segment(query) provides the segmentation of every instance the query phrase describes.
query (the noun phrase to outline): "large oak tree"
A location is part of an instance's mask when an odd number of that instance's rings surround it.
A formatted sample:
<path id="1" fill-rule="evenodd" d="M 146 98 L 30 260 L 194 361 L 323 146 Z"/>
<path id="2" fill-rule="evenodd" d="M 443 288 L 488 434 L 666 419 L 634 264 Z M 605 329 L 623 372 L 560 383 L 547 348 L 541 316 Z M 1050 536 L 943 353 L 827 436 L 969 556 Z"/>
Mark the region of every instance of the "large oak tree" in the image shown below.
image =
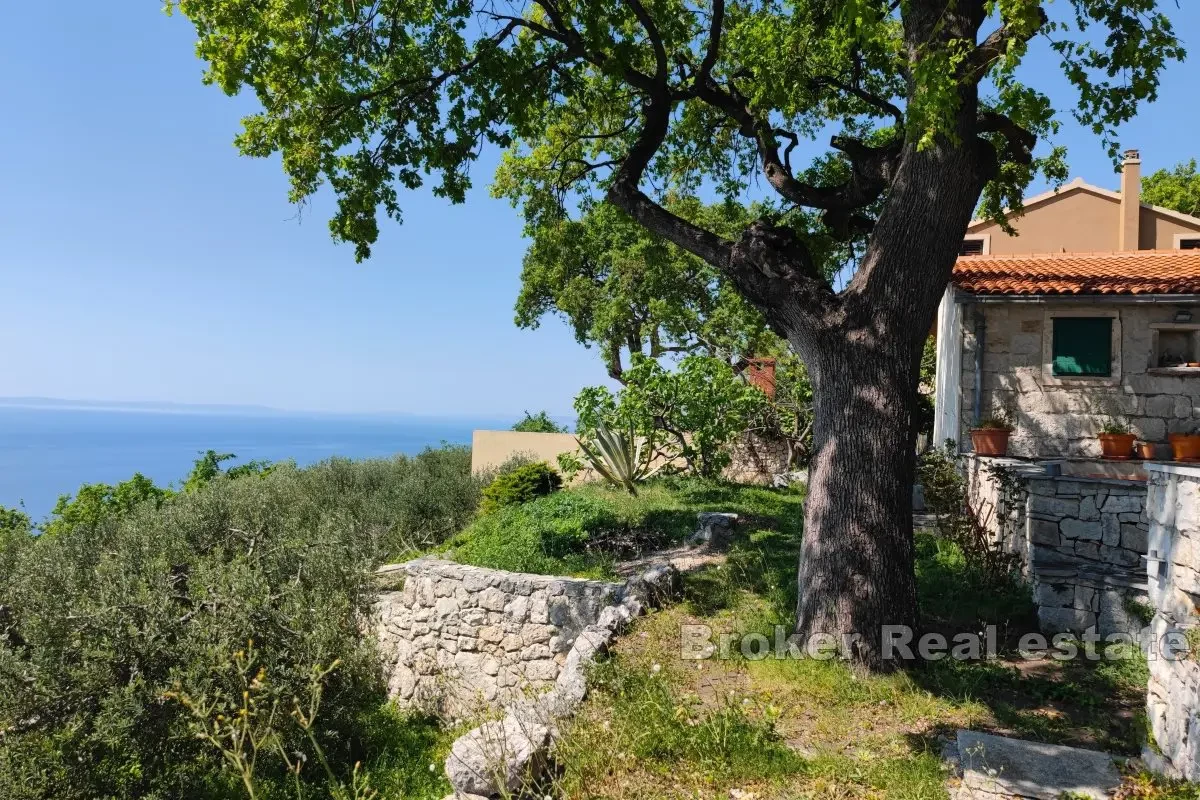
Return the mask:
<path id="1" fill-rule="evenodd" d="M 198 54 L 209 63 L 207 78 L 231 94 L 251 87 L 263 110 L 247 118 L 237 143 L 249 155 L 280 154 L 298 203 L 327 183 L 339 199 L 331 230 L 365 259 L 377 235 L 379 211 L 400 218 L 400 191 L 433 180 L 435 193 L 460 202 L 470 184 L 469 167 L 489 144 L 507 149 L 493 190 L 521 205 L 531 236 L 603 201 L 615 205 L 643 227 L 717 268 L 806 362 L 815 387 L 815 440 L 799 578 L 798 633 L 861 634 L 850 657 L 881 668 L 880 627 L 917 624 L 910 505 L 914 442 L 912 421 L 921 349 L 976 204 L 997 216 L 1040 171 L 1056 181 L 1064 178 L 1061 150 L 1034 150 L 1039 138 L 1053 134 L 1061 107 L 1018 73 L 1032 37 L 1046 36 L 1077 93 L 1069 109 L 1116 153 L 1115 126 L 1134 115 L 1139 102 L 1154 98 L 1163 67 L 1184 54 L 1156 0 L 1064 0 L 1051 20 L 1039 0 L 177 0 L 199 32 Z M 782 217 L 793 208 L 815 210 L 829 236 L 867 239 L 856 274 L 843 291 L 834 292 L 802 235 Z M 741 200 L 750 185 L 775 194 L 783 212 L 752 220 L 730 235 L 673 212 L 669 198 L 693 195 Z M 794 159 L 826 140 L 836 166 L 815 180 Z"/>

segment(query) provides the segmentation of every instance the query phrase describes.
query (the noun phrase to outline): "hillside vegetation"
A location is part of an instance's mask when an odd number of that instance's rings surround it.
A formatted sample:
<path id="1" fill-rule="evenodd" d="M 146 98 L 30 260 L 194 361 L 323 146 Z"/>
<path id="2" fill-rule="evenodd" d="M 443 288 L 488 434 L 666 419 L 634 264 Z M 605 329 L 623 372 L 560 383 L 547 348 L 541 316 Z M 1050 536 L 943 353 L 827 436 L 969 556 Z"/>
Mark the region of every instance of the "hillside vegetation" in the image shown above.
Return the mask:
<path id="1" fill-rule="evenodd" d="M 481 486 L 469 473 L 469 451 L 449 447 L 410 458 L 354 462 L 334 459 L 303 470 L 287 464 L 229 475 L 197 463 L 207 474 L 178 492 L 147 488 L 144 478 L 114 487 L 85 487 L 62 503 L 36 536 L 22 515 L 6 514 L 0 544 L 0 794 L 5 798 L 220 798 L 245 796 L 242 777 L 226 756 L 196 734 L 239 716 L 243 691 L 252 683 L 259 725 L 273 729 L 256 764 L 259 797 L 297 795 L 281 753 L 301 753 L 308 762 L 300 774 L 303 793 L 350 781 L 354 763 L 363 761 L 377 786 L 392 788 L 392 796 L 435 795 L 444 788 L 439 770 L 429 769 L 448 737 L 427 721 L 401 717 L 389 710 L 373 642 L 359 635 L 371 597 L 369 574 L 375 564 L 437 544 L 468 522 L 478 505 Z M 314 742 L 291 713 L 320 698 Z M 328 757 L 334 781 L 318 766 L 317 747 Z M 223 729 L 219 739 L 229 745 L 234 734 Z M 334 668 L 316 681 L 314 671 Z"/>

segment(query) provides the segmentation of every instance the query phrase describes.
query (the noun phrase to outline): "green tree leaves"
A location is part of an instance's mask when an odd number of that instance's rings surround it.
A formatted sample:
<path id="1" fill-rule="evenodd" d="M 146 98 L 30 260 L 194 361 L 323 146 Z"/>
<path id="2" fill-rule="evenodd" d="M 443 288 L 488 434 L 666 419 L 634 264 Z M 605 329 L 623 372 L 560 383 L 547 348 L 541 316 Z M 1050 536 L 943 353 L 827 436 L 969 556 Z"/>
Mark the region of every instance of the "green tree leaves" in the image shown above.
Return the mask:
<path id="1" fill-rule="evenodd" d="M 1178 164 L 1171 170 L 1160 170 L 1145 178 L 1142 187 L 1142 201 L 1175 210 L 1185 214 L 1200 216 L 1200 174 L 1197 170 L 1197 159 L 1192 159 Z"/>
<path id="2" fill-rule="evenodd" d="M 831 127 L 856 136 L 902 122 L 903 134 L 925 147 L 937 137 L 1006 136 L 1003 128 L 964 129 L 957 115 L 967 88 L 982 80 L 994 82 L 999 94 L 982 105 L 1036 137 L 1051 134 L 1056 103 L 1013 78 L 1032 35 L 1049 35 L 1080 98 L 1074 113 L 1115 151 L 1115 126 L 1131 117 L 1139 101 L 1154 98 L 1162 68 L 1185 54 L 1155 0 L 1071 0 L 1071 18 L 1047 20 L 1040 0 L 965 0 L 949 15 L 931 0 L 898 4 L 875 0 L 705 3 L 531 0 L 477 6 L 460 0 L 378 0 L 361 3 L 299 3 L 288 0 L 169 0 L 197 26 L 197 54 L 209 64 L 204 80 L 231 94 L 251 89 L 263 108 L 246 118 L 237 145 L 250 156 L 281 154 L 294 202 L 303 202 L 327 182 L 340 201 L 330 231 L 365 259 L 378 235 L 377 211 L 400 219 L 399 191 L 435 179 L 434 193 L 460 203 L 470 185 L 469 168 L 486 142 L 509 148 L 496 189 L 522 205 L 529 220 L 543 221 L 579 201 L 585 212 L 602 194 L 640 136 L 646 100 L 653 94 L 673 110 L 662 141 L 649 152 L 645 175 L 660 196 L 695 194 L 702 186 L 733 199 L 762 173 L 763 159 L 779 136 L 809 139 Z M 1029 153 L 1002 145 L 996 194 L 1016 195 L 1038 169 L 1057 169 L 1057 162 L 1029 162 Z M 812 192 L 802 195 L 826 209 L 833 199 Z"/>
<path id="3" fill-rule="evenodd" d="M 750 427 L 751 421 L 766 413 L 767 401 L 762 392 L 735 376 L 731 366 L 716 359 L 689 355 L 680 361 L 678 369 L 670 371 L 652 359 L 635 357 L 633 365 L 625 374 L 626 384 L 615 396 L 603 387 L 586 387 L 576 399 L 575 408 L 579 416 L 579 429 L 585 433 L 594 431 L 602 424 L 615 431 L 631 431 L 654 442 L 659 457 L 665 460 L 682 459 L 689 470 L 706 477 L 717 477 L 729 462 L 727 446 Z"/>
<path id="4" fill-rule="evenodd" d="M 516 323 L 523 327 L 536 327 L 545 314 L 556 314 L 567 320 L 580 344 L 597 346 L 611 376 L 622 381 L 629 354 L 656 358 L 668 354 L 702 353 L 725 358 L 762 351 L 778 342 L 758 312 L 739 296 L 710 264 L 652 235 L 618 208 L 607 204 L 594 207 L 579 220 L 560 219 L 541 226 L 524 260 L 521 291 L 516 304 Z M 683 213 L 708 220 L 715 226 L 733 230 L 748 214 L 741 206 L 702 207 L 696 202 L 674 204 Z"/>
<path id="5" fill-rule="evenodd" d="M 512 426 L 512 431 L 523 432 L 550 433 L 565 433 L 569 432 L 565 426 L 560 426 L 551 419 L 546 411 L 542 410 L 533 415 L 527 411 L 522 419 Z"/>

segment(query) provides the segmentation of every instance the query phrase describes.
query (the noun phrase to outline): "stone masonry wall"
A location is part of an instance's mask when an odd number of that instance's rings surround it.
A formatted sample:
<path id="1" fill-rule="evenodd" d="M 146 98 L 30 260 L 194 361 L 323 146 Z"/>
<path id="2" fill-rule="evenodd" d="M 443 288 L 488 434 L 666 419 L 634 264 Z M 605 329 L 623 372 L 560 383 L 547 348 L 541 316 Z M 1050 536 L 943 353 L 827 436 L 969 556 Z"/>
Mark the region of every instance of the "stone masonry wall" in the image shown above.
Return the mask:
<path id="1" fill-rule="evenodd" d="M 485 707 L 511 704 L 528 692 L 552 687 L 576 638 L 587 626 L 596 624 L 604 608 L 619 601 L 623 585 L 589 580 L 503 572 L 423 557 L 407 563 L 383 567 L 378 573 L 385 586 L 376 603 L 377 630 L 389 680 L 389 693 L 401 704 L 451 717 L 464 718 Z"/>
<path id="2" fill-rule="evenodd" d="M 1020 555 L 1024 575 L 1032 587 L 1041 628 L 1048 633 L 1069 632 L 1081 634 L 1093 628 L 1102 635 L 1117 632 L 1137 632 L 1142 626 L 1135 606 L 1147 599 L 1142 557 L 1146 554 L 1149 528 L 1146 510 L 1146 486 L 1141 482 L 1048 476 L 1042 467 L 1014 460 L 966 456 L 969 496 L 976 507 L 996 508 L 994 532 L 1007 551 Z M 998 476 L 1003 472 L 1012 477 L 1004 481 Z"/>
<path id="3" fill-rule="evenodd" d="M 1150 599 L 1155 611 L 1152 625 L 1154 649 L 1148 661 L 1150 669 L 1147 706 L 1151 730 L 1158 753 L 1147 753 L 1147 759 L 1172 775 L 1200 781 L 1200 665 L 1194 645 L 1191 653 L 1171 657 L 1161 645 L 1173 638 L 1177 644 L 1195 643 L 1194 631 L 1200 630 L 1200 523 L 1200 468 L 1153 464 L 1148 466 L 1149 478 L 1150 539 L 1147 566 Z"/>
<path id="4" fill-rule="evenodd" d="M 995 406 L 1009 404 L 1016 413 L 1016 428 L 1010 441 L 1009 454 L 1018 457 L 1069 457 L 1092 458 L 1099 456 L 1098 429 L 1109 416 L 1126 417 L 1139 439 L 1164 444 L 1168 433 L 1190 431 L 1200 419 L 1200 378 L 1155 373 L 1151 324 L 1172 322 L 1174 306 L 1090 305 L 1004 303 L 1000 304 L 971 304 L 964 307 L 960 423 L 960 442 L 969 444 L 969 430 L 975 422 L 976 320 L 981 316 L 985 323 L 980 412 L 986 416 Z M 1044 363 L 1044 344 L 1053 331 L 1048 313 L 1069 314 L 1071 308 L 1118 312 L 1121 329 L 1120 379 L 1081 379 L 1064 386 L 1055 382 Z"/>
<path id="5" fill-rule="evenodd" d="M 731 459 L 730 463 L 723 472 L 724 479 L 740 482 L 770 484 L 774 476 L 788 472 L 790 468 L 790 451 L 786 440 L 766 437 L 753 433 L 746 433 L 731 445 L 729 451 Z"/>

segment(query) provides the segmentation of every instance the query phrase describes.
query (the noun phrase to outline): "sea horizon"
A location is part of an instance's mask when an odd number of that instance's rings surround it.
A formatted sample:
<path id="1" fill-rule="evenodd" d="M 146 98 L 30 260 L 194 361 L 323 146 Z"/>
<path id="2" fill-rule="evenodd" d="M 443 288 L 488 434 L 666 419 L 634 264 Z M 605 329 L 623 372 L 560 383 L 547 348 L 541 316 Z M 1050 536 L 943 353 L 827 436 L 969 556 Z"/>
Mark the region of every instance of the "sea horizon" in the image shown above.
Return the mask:
<path id="1" fill-rule="evenodd" d="M 425 416 L 417 414 L 310 412 L 238 406 L 219 407 L 169 403 L 143 408 L 131 403 L 111 405 L 103 402 L 63 401 L 37 404 L 29 401 L 42 398 L 0 398 L 0 506 L 20 508 L 38 522 L 48 515 L 61 494 L 74 494 L 82 485 L 96 483 L 116 484 L 139 472 L 162 486 L 182 483 L 197 457 L 207 450 L 237 454 L 231 465 L 252 460 L 279 461 L 293 460 L 303 467 L 331 457 L 376 458 L 415 454 L 424 449 L 448 444 L 469 446 L 475 428 L 509 428 L 521 415 Z"/>

